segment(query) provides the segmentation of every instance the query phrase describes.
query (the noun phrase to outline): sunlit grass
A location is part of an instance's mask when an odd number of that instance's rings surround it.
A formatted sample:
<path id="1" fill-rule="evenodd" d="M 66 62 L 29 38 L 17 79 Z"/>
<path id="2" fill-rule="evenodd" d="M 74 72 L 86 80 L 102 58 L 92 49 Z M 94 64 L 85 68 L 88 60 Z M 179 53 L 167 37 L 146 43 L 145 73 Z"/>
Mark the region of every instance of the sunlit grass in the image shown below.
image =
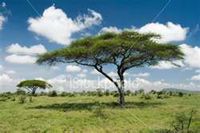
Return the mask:
<path id="1" fill-rule="evenodd" d="M 117 98 L 110 96 L 105 96 L 101 97 L 89 96 L 61 97 L 55 97 L 41 96 L 33 97 L 33 102 L 29 102 L 27 98 L 27 103 L 21 104 L 19 102 L 19 96 L 15 98 L 15 101 L 10 100 L 4 101 L 0 101 L 0 133 L 8 132 L 12 133 L 15 132 L 19 133 L 26 132 L 48 132 L 52 133 L 59 132 L 100 132 L 136 132 L 134 133 L 143 132 L 149 132 L 155 129 L 166 129 L 170 128 L 170 123 L 173 119 L 173 115 L 178 112 L 187 111 L 194 109 L 200 112 L 200 95 L 193 95 L 191 96 L 185 96 L 181 97 L 175 96 L 169 98 L 161 99 L 157 99 L 155 98 L 148 100 L 141 99 L 139 96 L 127 96 L 126 99 L 127 103 L 126 108 L 121 108 L 115 103 Z M 200 122 L 195 122 L 192 126 L 200 127 Z M 200 113 L 197 113 L 195 117 L 200 118 Z"/>

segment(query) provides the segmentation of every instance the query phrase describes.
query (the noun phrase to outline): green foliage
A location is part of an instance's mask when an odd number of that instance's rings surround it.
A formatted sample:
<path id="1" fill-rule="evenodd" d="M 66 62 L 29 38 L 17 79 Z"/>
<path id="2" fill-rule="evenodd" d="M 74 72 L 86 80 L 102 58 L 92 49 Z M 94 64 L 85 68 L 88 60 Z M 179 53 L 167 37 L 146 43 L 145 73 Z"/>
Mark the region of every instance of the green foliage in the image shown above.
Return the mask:
<path id="1" fill-rule="evenodd" d="M 17 86 L 17 87 L 22 88 L 24 88 L 28 90 L 32 95 L 35 95 L 35 93 L 38 88 L 41 89 L 51 88 L 52 86 L 52 85 L 47 83 L 47 82 L 40 80 L 23 80 L 25 81 L 21 81 Z"/>
<path id="2" fill-rule="evenodd" d="M 33 101 L 33 100 L 32 96 L 29 96 L 29 102 L 32 103 Z"/>
<path id="3" fill-rule="evenodd" d="M 193 119 L 193 116 L 195 112 L 196 111 L 192 110 L 188 113 L 182 112 L 175 115 L 175 118 L 173 122 L 172 123 L 173 130 L 176 132 L 185 133 L 190 133 L 193 131 L 191 130 L 190 129 Z"/>
<path id="4" fill-rule="evenodd" d="M 56 97 L 58 95 L 56 91 L 54 89 L 52 92 L 51 90 L 48 94 L 48 96 L 52 97 Z"/>
<path id="5" fill-rule="evenodd" d="M 19 95 L 25 95 L 27 93 L 25 91 L 21 89 L 17 89 L 16 94 Z"/>
<path id="6" fill-rule="evenodd" d="M 34 87 L 43 89 L 50 88 L 53 86 L 44 81 L 38 80 L 24 80 L 26 81 L 21 81 L 17 86 L 17 87 L 22 88 L 34 88 Z"/>
<path id="7" fill-rule="evenodd" d="M 19 102 L 20 104 L 24 104 L 26 101 L 26 96 L 25 95 L 21 95 L 19 98 Z"/>
<path id="8" fill-rule="evenodd" d="M 183 58 L 183 54 L 177 45 L 167 44 L 161 44 L 156 42 L 151 39 L 159 36 L 152 34 L 141 34 L 134 32 L 125 31 L 119 34 L 113 33 L 107 33 L 90 37 L 89 37 L 72 42 L 70 46 L 65 48 L 43 54 L 39 56 L 38 63 L 45 63 L 52 64 L 60 62 L 62 63 L 73 62 L 84 65 L 96 65 L 98 60 L 98 65 L 111 63 L 112 64 L 116 64 L 120 65 L 122 58 L 123 60 L 123 67 L 128 69 L 129 67 L 153 65 L 157 64 L 161 60 L 167 60 L 169 61 L 181 59 Z"/>
<path id="9" fill-rule="evenodd" d="M 146 93 L 147 94 L 143 93 L 141 97 L 143 99 L 148 100 L 152 99 L 152 96 L 150 94 Z"/>
<path id="10" fill-rule="evenodd" d="M 124 95 L 124 75 L 125 71 L 134 67 L 145 67 L 158 64 L 160 60 L 161 61 L 171 61 L 183 59 L 183 54 L 180 49 L 177 45 L 169 44 L 162 44 L 152 40 L 160 35 L 150 34 L 141 34 L 136 32 L 130 31 L 124 31 L 120 33 L 109 33 L 99 34 L 95 36 L 88 37 L 74 41 L 68 47 L 60 49 L 40 55 L 37 61 L 38 65 L 44 63 L 51 65 L 59 63 L 78 63 L 76 64 L 92 67 L 95 69 L 112 82 L 118 90 L 120 94 L 119 102 L 122 108 L 125 104 Z M 118 73 L 119 82 L 111 76 L 104 71 L 102 68 L 109 64 L 114 65 L 117 70 L 116 73 Z"/>

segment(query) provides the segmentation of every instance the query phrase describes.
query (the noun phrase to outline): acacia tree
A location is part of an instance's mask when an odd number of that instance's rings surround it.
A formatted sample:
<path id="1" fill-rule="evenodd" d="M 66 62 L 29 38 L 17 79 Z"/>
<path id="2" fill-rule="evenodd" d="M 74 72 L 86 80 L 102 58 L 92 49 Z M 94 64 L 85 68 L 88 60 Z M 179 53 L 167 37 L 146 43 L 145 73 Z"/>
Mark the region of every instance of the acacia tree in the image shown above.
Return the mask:
<path id="1" fill-rule="evenodd" d="M 52 85 L 47 83 L 47 82 L 40 80 L 23 80 L 25 81 L 21 81 L 17 86 L 17 87 L 26 89 L 32 94 L 30 95 L 34 95 L 37 89 L 42 89 L 51 88 L 52 86 Z"/>
<path id="2" fill-rule="evenodd" d="M 128 70 L 134 67 L 143 67 L 158 64 L 159 61 L 172 61 L 176 60 L 183 59 L 183 54 L 177 45 L 169 44 L 164 44 L 158 43 L 152 38 L 157 38 L 160 36 L 153 34 L 142 34 L 135 32 L 129 31 L 125 31 L 120 33 L 106 33 L 77 40 L 71 43 L 68 47 L 60 49 L 40 55 L 37 61 L 38 64 L 46 63 L 50 65 L 53 65 L 57 63 L 75 63 L 80 65 L 92 67 L 98 71 L 115 85 L 118 90 L 119 94 L 119 104 L 123 107 L 125 104 L 124 94 L 125 84 L 124 73 Z M 114 65 L 116 69 L 116 73 L 118 74 L 118 79 L 112 78 L 109 74 L 105 72 L 105 67 L 110 64 L 110 65 Z"/>

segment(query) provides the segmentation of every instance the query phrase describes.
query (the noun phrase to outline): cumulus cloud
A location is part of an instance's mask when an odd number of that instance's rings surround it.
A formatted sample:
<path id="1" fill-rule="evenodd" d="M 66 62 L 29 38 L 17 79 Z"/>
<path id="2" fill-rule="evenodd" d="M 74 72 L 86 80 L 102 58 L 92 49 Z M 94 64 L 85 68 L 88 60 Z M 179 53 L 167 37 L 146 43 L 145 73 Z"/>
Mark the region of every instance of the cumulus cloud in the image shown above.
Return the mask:
<path id="1" fill-rule="evenodd" d="M 81 67 L 74 65 L 67 65 L 66 68 L 66 72 L 80 72 L 81 71 Z"/>
<path id="2" fill-rule="evenodd" d="M 86 74 L 84 73 L 79 73 L 77 76 L 81 78 L 85 78 L 86 76 Z"/>
<path id="3" fill-rule="evenodd" d="M 155 40 L 159 42 L 164 43 L 176 41 L 184 41 L 186 38 L 188 30 L 188 28 L 184 27 L 183 27 L 179 24 L 175 24 L 171 22 L 169 22 L 165 24 L 157 23 L 149 23 L 139 28 L 135 28 L 135 27 L 121 29 L 114 26 L 107 27 L 103 27 L 100 31 L 100 33 L 110 32 L 119 33 L 123 31 L 136 31 L 140 33 L 153 33 L 158 34 L 162 37 L 160 38 Z"/>
<path id="4" fill-rule="evenodd" d="M 177 68 L 177 66 L 173 65 L 171 62 L 167 61 L 160 61 L 157 65 L 153 66 L 151 66 L 151 68 L 156 69 L 168 69 Z"/>
<path id="5" fill-rule="evenodd" d="M 1 64 L 0 66 L 0 70 L 1 72 L 4 68 Z"/>
<path id="6" fill-rule="evenodd" d="M 29 18 L 28 21 L 29 25 L 28 29 L 33 32 L 39 35 L 47 38 L 51 42 L 55 42 L 59 44 L 67 45 L 68 44 L 73 40 L 72 37 L 73 34 L 83 30 L 92 26 L 100 24 L 102 20 L 102 15 L 92 10 L 88 10 L 89 14 L 88 15 L 78 16 L 74 21 L 72 18 L 68 17 L 66 13 L 62 10 L 57 8 L 54 7 L 56 6 L 52 6 L 44 10 L 44 11 L 41 17 L 35 18 Z"/>
<path id="7" fill-rule="evenodd" d="M 12 63 L 21 64 L 32 64 L 36 62 L 37 58 L 33 56 L 27 55 L 20 55 L 13 54 L 9 55 L 5 57 L 5 61 Z"/>
<path id="8" fill-rule="evenodd" d="M 17 79 L 15 79 L 11 76 L 9 74 L 3 73 L 4 74 L 0 74 L 0 92 L 11 91 L 15 91 L 15 87 L 17 83 L 19 80 Z"/>
<path id="9" fill-rule="evenodd" d="M 95 69 L 93 69 L 90 73 L 93 75 L 100 75 L 100 73 Z"/>
<path id="10" fill-rule="evenodd" d="M 114 26 L 109 26 L 111 27 L 103 27 L 100 31 L 100 33 L 111 32 L 118 33 L 122 32 L 122 30 Z"/>
<path id="11" fill-rule="evenodd" d="M 158 41 L 163 43 L 175 41 L 181 41 L 185 40 L 187 35 L 188 29 L 188 28 L 183 27 L 179 24 L 175 24 L 171 22 L 169 22 L 165 24 L 157 23 L 150 23 L 145 25 L 138 29 L 135 30 L 141 33 L 155 33 L 161 35 L 161 39 L 158 40 Z"/>
<path id="12" fill-rule="evenodd" d="M 133 77 L 149 77 L 150 75 L 151 74 L 146 72 L 144 73 L 133 74 Z"/>
<path id="13" fill-rule="evenodd" d="M 3 26 L 3 24 L 5 21 L 6 20 L 4 16 L 0 15 L 0 30 L 2 30 Z"/>
<path id="14" fill-rule="evenodd" d="M 184 60 L 185 64 L 186 64 L 190 67 L 196 68 L 200 68 L 200 61 L 199 63 L 200 57 L 200 47 L 197 46 L 193 47 L 189 45 L 185 44 L 184 44 L 180 45 L 180 47 L 181 49 L 185 55 Z"/>
<path id="15" fill-rule="evenodd" d="M 15 44 L 11 44 L 7 49 L 7 50 L 8 53 L 17 54 L 33 55 L 42 54 L 48 51 L 46 49 L 42 44 L 34 45 L 29 47 L 25 46 L 21 46 L 20 44 L 16 43 Z"/>
<path id="16" fill-rule="evenodd" d="M 5 61 L 12 63 L 21 64 L 31 64 L 35 63 L 37 59 L 36 57 L 38 54 L 42 54 L 48 51 L 46 49 L 42 44 L 34 45 L 29 47 L 20 45 L 21 44 L 15 43 L 13 44 L 12 44 L 8 47 L 6 52 L 11 54 L 5 57 Z"/>
<path id="17" fill-rule="evenodd" d="M 192 76 L 191 80 L 193 80 L 200 81 L 200 74 Z"/>

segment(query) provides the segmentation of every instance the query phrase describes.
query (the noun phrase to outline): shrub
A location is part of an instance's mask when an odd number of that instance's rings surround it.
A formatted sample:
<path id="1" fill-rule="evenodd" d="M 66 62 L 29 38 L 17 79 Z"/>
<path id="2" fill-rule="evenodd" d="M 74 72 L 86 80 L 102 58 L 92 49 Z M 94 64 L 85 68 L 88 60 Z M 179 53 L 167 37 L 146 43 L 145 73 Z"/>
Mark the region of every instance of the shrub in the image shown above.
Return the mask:
<path id="1" fill-rule="evenodd" d="M 29 102 L 33 102 L 33 99 L 31 95 L 29 98 Z"/>
<path id="2" fill-rule="evenodd" d="M 136 95 L 141 94 L 145 93 L 144 92 L 144 90 L 142 89 L 138 89 L 140 90 L 136 90 L 135 93 Z"/>
<path id="3" fill-rule="evenodd" d="M 106 90 L 105 93 L 106 96 L 109 96 L 110 94 L 109 90 Z"/>
<path id="4" fill-rule="evenodd" d="M 163 96 L 161 94 L 157 94 L 156 98 L 159 99 L 163 99 Z"/>
<path id="5" fill-rule="evenodd" d="M 100 102 L 96 102 L 94 108 L 93 107 L 93 112 L 94 116 L 100 118 L 105 118 L 103 119 L 107 118 L 107 116 L 104 111 L 103 112 L 104 107 Z"/>
<path id="6" fill-rule="evenodd" d="M 183 97 L 184 93 L 183 95 L 183 92 L 178 92 L 178 96 L 181 97 Z"/>
<path id="7" fill-rule="evenodd" d="M 191 112 L 187 114 L 188 113 L 182 112 L 175 115 L 175 119 L 173 120 L 171 125 L 172 125 L 173 130 L 176 132 L 188 133 L 192 132 L 192 129 L 190 129 L 191 124 L 193 120 L 193 116 L 195 112 L 194 110 L 191 110 Z"/>
<path id="8" fill-rule="evenodd" d="M 141 98 L 147 100 L 153 99 L 152 98 L 150 94 L 149 94 L 142 94 Z"/>
<path id="9" fill-rule="evenodd" d="M 38 95 L 42 96 L 46 96 L 48 94 L 44 92 L 42 92 Z"/>
<path id="10" fill-rule="evenodd" d="M 11 100 L 12 101 L 16 101 L 16 99 L 14 95 Z"/>
<path id="11" fill-rule="evenodd" d="M 17 90 L 15 93 L 18 95 L 25 95 L 26 93 L 24 90 L 18 89 Z"/>
<path id="12" fill-rule="evenodd" d="M 150 92 L 151 94 L 155 94 L 158 93 L 154 90 L 151 90 Z"/>
<path id="13" fill-rule="evenodd" d="M 56 97 L 57 95 L 57 93 L 54 89 L 52 92 L 51 90 L 48 94 L 49 97 Z"/>
<path id="14" fill-rule="evenodd" d="M 98 89 L 96 90 L 97 96 L 102 97 L 103 95 L 102 89 Z"/>
<path id="15" fill-rule="evenodd" d="M 26 101 L 26 96 L 25 95 L 21 95 L 19 98 L 19 102 L 20 104 L 24 104 Z"/>
<path id="16" fill-rule="evenodd" d="M 125 95 L 130 96 L 132 92 L 129 90 L 128 89 L 125 93 Z"/>

